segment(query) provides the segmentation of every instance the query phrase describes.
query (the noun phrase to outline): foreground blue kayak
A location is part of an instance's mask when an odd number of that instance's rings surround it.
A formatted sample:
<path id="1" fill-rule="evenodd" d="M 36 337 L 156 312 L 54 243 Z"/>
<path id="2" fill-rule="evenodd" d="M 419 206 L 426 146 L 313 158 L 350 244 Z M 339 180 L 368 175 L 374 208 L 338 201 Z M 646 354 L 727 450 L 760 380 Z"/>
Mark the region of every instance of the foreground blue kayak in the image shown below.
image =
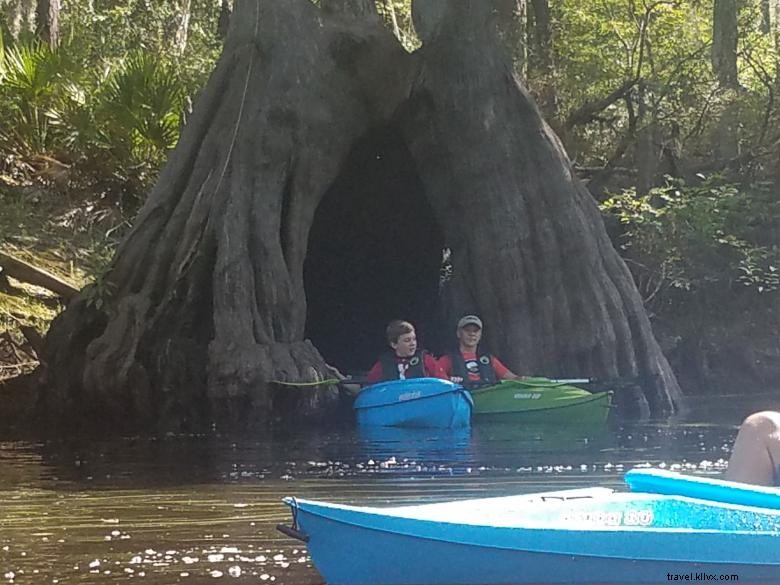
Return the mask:
<path id="1" fill-rule="evenodd" d="M 666 495 L 619 493 L 603 488 L 590 489 L 389 508 L 359 507 L 288 498 L 284 500 L 293 513 L 293 526 L 279 526 L 284 533 L 306 541 L 314 564 L 329 585 L 512 585 L 538 583 L 664 583 L 679 575 L 681 580 L 731 580 L 770 584 L 780 579 L 780 512 Z"/>
<path id="2" fill-rule="evenodd" d="M 632 491 L 685 496 L 701 499 L 733 504 L 774 509 L 780 509 L 780 488 L 761 486 L 706 477 L 683 475 L 679 473 L 657 469 L 633 469 L 625 474 L 625 481 Z M 780 574 L 777 581 L 780 582 Z"/>
<path id="3" fill-rule="evenodd" d="M 356 398 L 353 407 L 356 411 L 358 424 L 363 425 L 380 426 L 455 428 L 469 425 L 473 404 L 471 396 L 463 387 L 446 380 L 431 378 L 415 378 L 383 382 L 365 387 Z"/>

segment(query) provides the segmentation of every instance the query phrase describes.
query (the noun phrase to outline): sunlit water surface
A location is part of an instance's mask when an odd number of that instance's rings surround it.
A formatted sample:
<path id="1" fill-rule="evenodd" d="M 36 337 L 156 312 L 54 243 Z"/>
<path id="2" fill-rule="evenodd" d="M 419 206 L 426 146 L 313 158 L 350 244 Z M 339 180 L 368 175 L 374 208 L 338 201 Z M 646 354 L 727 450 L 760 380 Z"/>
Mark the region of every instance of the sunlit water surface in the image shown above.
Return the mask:
<path id="1" fill-rule="evenodd" d="M 716 474 L 723 470 L 739 422 L 751 411 L 780 405 L 780 391 L 747 397 L 725 396 L 695 399 L 692 411 L 679 420 L 636 424 L 615 422 L 605 429 L 525 427 L 514 424 L 475 423 L 471 431 L 424 431 L 413 433 L 389 430 L 366 433 L 351 429 L 311 432 L 293 430 L 273 438 L 209 436 L 178 436 L 153 439 L 132 438 L 105 442 L 1 442 L 0 450 L 0 584 L 204 583 L 312 585 L 322 582 L 302 545 L 274 530 L 277 523 L 290 521 L 288 511 L 279 500 L 287 495 L 338 502 L 375 505 L 416 503 L 601 485 L 622 489 L 622 472 L 642 463 Z"/>

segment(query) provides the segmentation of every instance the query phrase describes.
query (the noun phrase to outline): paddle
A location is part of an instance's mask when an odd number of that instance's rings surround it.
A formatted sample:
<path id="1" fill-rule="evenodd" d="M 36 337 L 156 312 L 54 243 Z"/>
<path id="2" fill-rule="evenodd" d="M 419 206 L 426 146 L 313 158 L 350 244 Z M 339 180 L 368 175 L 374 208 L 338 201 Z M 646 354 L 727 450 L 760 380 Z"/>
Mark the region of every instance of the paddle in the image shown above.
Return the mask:
<path id="1" fill-rule="evenodd" d="M 601 385 L 622 386 L 640 384 L 648 378 L 645 376 L 635 376 L 631 377 L 595 378 L 597 377 L 587 378 L 553 378 L 549 379 L 541 378 L 536 378 L 542 380 L 539 384 L 553 383 L 578 385 L 576 384 L 590 385 L 597 384 Z M 532 383 L 535 378 L 530 378 L 528 381 Z"/>
<path id="2" fill-rule="evenodd" d="M 352 390 L 347 386 L 364 386 L 370 384 L 365 375 L 344 375 L 335 368 L 329 368 L 334 377 L 319 380 L 300 382 L 276 380 L 272 380 L 269 382 L 280 386 L 298 388 L 311 388 L 330 385 L 334 385 L 343 387 L 348 390 Z"/>
<path id="3" fill-rule="evenodd" d="M 596 380 L 589 378 L 572 378 L 568 379 L 550 379 L 550 382 L 564 384 L 588 384 L 593 382 Z"/>
<path id="4" fill-rule="evenodd" d="M 547 388 L 556 388 L 569 385 L 578 386 L 588 386 L 587 390 L 592 392 L 605 391 L 613 391 L 621 387 L 639 384 L 642 382 L 643 378 L 639 376 L 635 377 L 595 378 L 547 378 L 541 377 L 532 377 L 509 380 L 505 380 L 498 383 L 507 383 L 534 389 L 541 391 Z M 469 390 L 473 393 L 478 393 L 496 387 L 495 383 L 493 384 L 483 384 L 470 387 Z"/>
<path id="5" fill-rule="evenodd" d="M 537 389 L 541 390 L 547 388 L 557 388 L 575 383 L 586 383 L 589 379 L 580 378 L 576 379 L 553 379 L 538 377 L 532 378 L 525 378 L 505 380 L 500 381 L 498 384 L 511 384 L 519 386 Z M 487 383 L 474 386 L 470 386 L 469 389 L 472 392 L 480 392 L 497 387 L 496 383 Z"/>

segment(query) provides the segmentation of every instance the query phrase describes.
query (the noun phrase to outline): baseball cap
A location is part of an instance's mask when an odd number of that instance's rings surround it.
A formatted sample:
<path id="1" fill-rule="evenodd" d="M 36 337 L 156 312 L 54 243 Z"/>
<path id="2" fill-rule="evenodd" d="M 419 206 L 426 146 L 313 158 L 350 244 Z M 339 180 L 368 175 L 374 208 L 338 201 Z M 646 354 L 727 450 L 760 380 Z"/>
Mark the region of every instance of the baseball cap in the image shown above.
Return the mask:
<path id="1" fill-rule="evenodd" d="M 459 320 L 457 325 L 457 329 L 461 329 L 467 325 L 472 324 L 477 325 L 482 330 L 483 326 L 481 319 L 475 315 L 465 315 Z"/>

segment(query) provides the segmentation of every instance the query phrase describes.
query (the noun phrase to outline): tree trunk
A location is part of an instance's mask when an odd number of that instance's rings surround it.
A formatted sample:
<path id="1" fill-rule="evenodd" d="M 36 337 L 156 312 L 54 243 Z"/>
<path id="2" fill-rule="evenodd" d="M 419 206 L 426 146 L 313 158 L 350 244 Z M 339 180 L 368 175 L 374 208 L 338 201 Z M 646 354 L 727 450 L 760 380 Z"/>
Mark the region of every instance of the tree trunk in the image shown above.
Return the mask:
<path id="1" fill-rule="evenodd" d="M 736 93 L 739 86 L 738 79 L 737 58 L 738 36 L 738 3 L 734 0 L 714 0 L 713 27 L 712 60 L 713 67 L 718 79 L 722 94 L 723 107 L 715 135 L 715 151 L 719 159 L 723 161 L 729 161 L 735 159 L 738 155 L 738 109 L 736 101 Z"/>
<path id="2" fill-rule="evenodd" d="M 771 15 L 772 11 L 771 3 L 775 0 L 760 0 L 761 19 L 760 22 L 760 31 L 765 34 L 769 34 L 772 29 L 772 19 Z"/>
<path id="3" fill-rule="evenodd" d="M 491 12 L 482 0 L 453 3 L 423 33 L 426 40 L 417 57 L 419 65 L 405 117 L 406 137 L 452 252 L 453 272 L 451 283 L 456 313 L 477 312 L 482 315 L 491 344 L 516 372 L 531 374 L 539 372 L 562 376 L 639 377 L 646 382 L 646 393 L 617 396 L 626 412 L 659 414 L 673 412 L 682 400 L 678 384 L 656 341 L 630 272 L 610 243 L 594 200 L 576 177 L 564 150 L 524 89 L 515 81 L 510 62 L 497 41 Z"/>
<path id="4" fill-rule="evenodd" d="M 555 120 L 558 115 L 558 100 L 554 77 L 555 71 L 555 62 L 553 52 L 553 33 L 552 18 L 549 0 L 530 0 L 533 14 L 533 22 L 534 40 L 531 60 L 539 76 L 542 85 L 539 94 L 540 107 L 547 120 Z"/>
<path id="5" fill-rule="evenodd" d="M 178 54 L 183 54 L 186 49 L 189 35 L 189 27 L 191 16 L 191 0 L 180 0 L 178 7 L 178 25 L 176 30 L 175 43 L 175 49 Z"/>
<path id="6" fill-rule="evenodd" d="M 653 105 L 648 103 L 651 99 L 648 94 L 648 88 L 643 80 L 639 85 L 637 94 L 638 108 L 638 120 L 640 128 L 637 134 L 636 150 L 637 184 L 636 189 L 638 194 L 645 195 L 656 185 L 660 159 L 660 154 L 656 116 Z"/>
<path id="7" fill-rule="evenodd" d="M 349 14 L 358 17 L 377 16 L 375 0 L 321 0 L 321 4 L 324 11 L 329 12 L 336 12 L 344 14 Z"/>
<path id="8" fill-rule="evenodd" d="M 298 418 L 323 413 L 334 397 L 332 389 L 279 390 L 277 382 L 316 382 L 330 376 L 318 351 L 304 339 L 306 308 L 303 273 L 310 229 L 319 203 L 361 139 L 382 126 L 403 132 L 453 254 L 453 310 L 478 310 L 486 320 L 496 349 L 518 372 L 587 376 L 641 376 L 648 380 L 648 393 L 618 396 L 628 412 L 664 414 L 676 406 L 680 391 L 654 338 L 631 276 L 608 240 L 596 204 L 576 178 L 561 146 L 514 75 L 489 6 L 481 0 L 415 2 L 414 17 L 424 48 L 411 57 L 381 23 L 369 0 L 329 0 L 321 11 L 308 0 L 238 0 L 222 56 L 159 180 L 104 277 L 80 293 L 51 327 L 42 356 L 49 370 L 41 407 L 53 418 L 90 420 L 112 425 L 140 421 L 176 429 L 202 428 L 214 421 L 231 426 L 250 421 L 262 427 L 284 412 Z"/>
<path id="9" fill-rule="evenodd" d="M 780 0 L 767 0 L 771 2 L 771 16 L 772 32 L 775 50 L 775 92 L 780 88 Z M 776 155 L 774 172 L 775 192 L 777 193 L 780 188 L 780 140 L 775 143 L 775 151 Z"/>
<path id="10" fill-rule="evenodd" d="M 228 32 L 231 10 L 229 0 L 221 0 L 220 11 L 217 26 L 217 36 L 220 40 L 226 38 Z"/>
<path id="11" fill-rule="evenodd" d="M 531 4 L 533 11 L 534 35 L 534 51 L 535 61 L 540 72 L 547 74 L 551 74 L 554 70 L 552 17 L 549 2 L 548 0 L 531 0 Z"/>
<path id="12" fill-rule="evenodd" d="M 772 29 L 775 51 L 775 76 L 776 84 L 780 86 L 780 0 L 772 0 L 772 4 L 773 8 L 772 13 L 772 22 L 773 24 Z"/>
<path id="13" fill-rule="evenodd" d="M 215 420 L 231 425 L 241 422 L 267 425 L 277 398 L 299 417 L 321 414 L 334 397 L 333 388 L 272 391 L 275 381 L 312 382 L 331 377 L 318 351 L 303 338 L 306 313 L 303 273 L 308 234 L 316 208 L 354 142 L 373 125 L 381 123 L 396 108 L 404 89 L 401 64 L 409 57 L 382 24 L 337 15 L 325 18 L 309 0 L 238 0 L 222 56 L 178 144 L 101 284 L 85 289 L 54 322 L 47 337 L 45 359 L 50 368 L 44 408 L 53 417 L 83 416 L 107 424 L 142 421 L 168 428 L 203 428 Z"/>
<path id="14" fill-rule="evenodd" d="M 399 26 L 397 18 L 393 0 L 384 0 L 384 4 L 386 12 L 389 16 L 394 36 L 400 41 L 402 42 L 402 35 Z"/>
<path id="15" fill-rule="evenodd" d="M 30 31 L 34 30 L 35 17 L 37 5 L 37 0 L 5 0 L 2 6 L 6 21 L 12 38 L 17 39 L 22 31 Z"/>
<path id="16" fill-rule="evenodd" d="M 732 88 L 737 85 L 737 77 L 738 9 L 736 0 L 714 0 L 712 58 L 713 67 L 721 86 Z"/>
<path id="17" fill-rule="evenodd" d="M 49 45 L 52 49 L 56 49 L 59 45 L 59 26 L 60 0 L 37 0 L 36 17 L 37 34 L 41 40 Z"/>
<path id="18" fill-rule="evenodd" d="M 527 4 L 526 0 L 496 0 L 498 24 L 503 37 L 514 62 L 514 67 L 521 81 L 525 84 L 527 77 Z"/>

